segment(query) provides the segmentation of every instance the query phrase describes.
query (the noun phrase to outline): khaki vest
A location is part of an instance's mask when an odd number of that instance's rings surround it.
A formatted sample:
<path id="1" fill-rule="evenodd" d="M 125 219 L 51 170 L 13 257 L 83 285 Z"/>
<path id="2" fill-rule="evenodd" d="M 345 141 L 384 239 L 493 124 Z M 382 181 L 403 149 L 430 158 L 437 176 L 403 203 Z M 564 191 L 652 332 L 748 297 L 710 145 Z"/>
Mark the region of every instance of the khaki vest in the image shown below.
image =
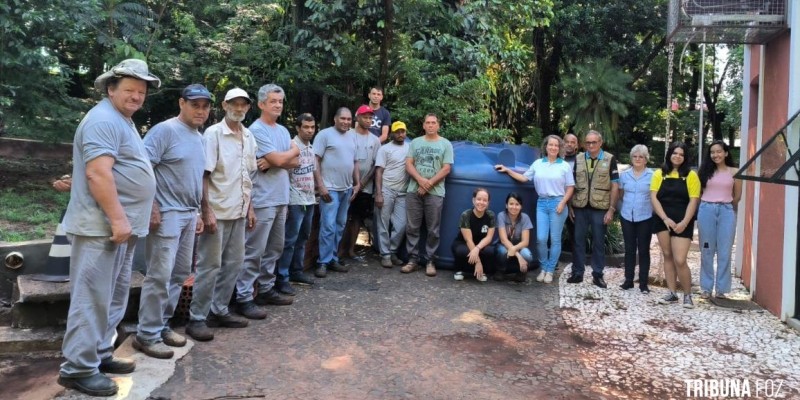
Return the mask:
<path id="1" fill-rule="evenodd" d="M 588 205 L 596 209 L 606 210 L 610 208 L 610 191 L 612 186 L 610 169 L 612 160 L 614 156 L 610 153 L 604 151 L 603 160 L 597 159 L 592 174 L 589 173 L 586 158 L 583 152 L 576 157 L 575 169 L 576 167 L 575 191 L 571 200 L 573 207 L 584 208 Z"/>

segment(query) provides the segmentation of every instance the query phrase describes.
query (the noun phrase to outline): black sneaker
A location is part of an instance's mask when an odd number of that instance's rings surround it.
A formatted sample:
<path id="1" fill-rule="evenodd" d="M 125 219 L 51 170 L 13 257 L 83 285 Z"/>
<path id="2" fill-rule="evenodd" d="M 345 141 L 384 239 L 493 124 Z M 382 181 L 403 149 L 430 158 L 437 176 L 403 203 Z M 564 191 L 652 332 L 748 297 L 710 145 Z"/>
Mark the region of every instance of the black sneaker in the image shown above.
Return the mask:
<path id="1" fill-rule="evenodd" d="M 630 289 L 634 287 L 634 285 L 632 281 L 626 281 L 622 283 L 624 284 L 619 285 L 622 290 L 626 290 Z"/>
<path id="2" fill-rule="evenodd" d="M 282 294 L 284 294 L 288 296 L 294 296 L 296 295 L 296 291 L 293 287 L 289 282 L 277 282 L 275 285 L 275 289 Z"/>
<path id="3" fill-rule="evenodd" d="M 567 283 L 581 283 L 583 280 L 583 276 L 581 275 L 577 275 L 573 274 L 567 279 Z"/>
<path id="4" fill-rule="evenodd" d="M 667 295 L 660 299 L 658 301 L 659 304 L 666 304 L 677 303 L 679 299 L 678 299 L 677 295 L 673 292 L 669 292 Z"/>
<path id="5" fill-rule="evenodd" d="M 290 275 L 290 282 L 293 283 L 301 285 L 313 285 L 315 282 L 313 278 L 307 274 L 303 272 L 301 272 L 296 274 Z"/>
<path id="6" fill-rule="evenodd" d="M 280 293 L 273 288 L 266 292 L 260 293 L 255 297 L 254 302 L 258 305 L 289 305 L 293 303 L 293 298 Z"/>

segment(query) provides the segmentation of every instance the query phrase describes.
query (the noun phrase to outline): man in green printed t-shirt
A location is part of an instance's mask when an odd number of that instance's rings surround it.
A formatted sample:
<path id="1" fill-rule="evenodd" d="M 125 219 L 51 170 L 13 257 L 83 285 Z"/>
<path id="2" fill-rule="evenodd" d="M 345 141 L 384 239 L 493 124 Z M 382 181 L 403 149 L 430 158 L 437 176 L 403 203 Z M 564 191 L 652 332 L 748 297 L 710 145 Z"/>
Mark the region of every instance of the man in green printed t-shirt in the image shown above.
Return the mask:
<path id="1" fill-rule="evenodd" d="M 406 233 L 409 262 L 401 268 L 401 272 L 408 273 L 417 270 L 424 260 L 427 260 L 426 269 L 426 276 L 436 276 L 436 270 L 433 258 L 439 245 L 441 213 L 445 194 L 444 179 L 450 172 L 454 161 L 453 148 L 449 140 L 439 135 L 440 124 L 437 114 L 427 114 L 424 119 L 423 128 L 425 135 L 413 140 L 408 151 L 406 161 L 406 168 L 411 178 L 408 188 L 408 193 L 406 201 L 407 209 L 407 220 Z M 418 245 L 423 217 L 425 221 L 427 230 L 427 239 L 424 253 L 420 254 Z"/>

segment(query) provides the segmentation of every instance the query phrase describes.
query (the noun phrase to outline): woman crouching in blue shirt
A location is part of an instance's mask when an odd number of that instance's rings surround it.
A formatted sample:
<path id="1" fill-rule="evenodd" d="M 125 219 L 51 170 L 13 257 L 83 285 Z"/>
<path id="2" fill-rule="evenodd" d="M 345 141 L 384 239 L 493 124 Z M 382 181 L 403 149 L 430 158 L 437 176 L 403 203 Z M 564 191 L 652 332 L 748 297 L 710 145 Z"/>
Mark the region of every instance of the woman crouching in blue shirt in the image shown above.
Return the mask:
<path id="1" fill-rule="evenodd" d="M 652 237 L 653 211 L 650 196 L 650 187 L 653 171 L 648 168 L 649 152 L 646 146 L 640 144 L 633 147 L 630 152 L 632 167 L 621 174 L 619 183 L 621 203 L 619 208 L 625 248 L 625 279 L 620 288 L 626 290 L 634 287 L 634 275 L 638 250 L 639 280 L 639 288 L 642 293 L 649 293 L 648 283 L 650 264 L 650 254 L 649 249 Z"/>
<path id="2" fill-rule="evenodd" d="M 503 280 L 509 272 L 508 268 L 512 259 L 516 259 L 520 271 L 515 277 L 518 282 L 526 282 L 528 266 L 533 260 L 533 256 L 529 248 L 530 232 L 533 226 L 529 216 L 522 211 L 522 199 L 518 193 L 512 192 L 507 195 L 505 211 L 501 211 L 497 216 L 497 229 L 500 242 L 497 246 L 498 273 L 494 275 L 497 280 Z"/>

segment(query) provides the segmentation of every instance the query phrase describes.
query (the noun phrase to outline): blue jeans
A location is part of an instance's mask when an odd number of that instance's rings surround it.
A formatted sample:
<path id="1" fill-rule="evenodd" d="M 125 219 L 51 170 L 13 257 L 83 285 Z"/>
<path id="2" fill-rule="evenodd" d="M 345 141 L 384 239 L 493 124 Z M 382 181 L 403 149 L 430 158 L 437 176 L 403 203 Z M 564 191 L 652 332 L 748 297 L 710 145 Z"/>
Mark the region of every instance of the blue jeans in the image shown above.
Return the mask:
<path id="1" fill-rule="evenodd" d="M 277 264 L 279 282 L 288 282 L 290 275 L 295 275 L 303 272 L 304 268 L 305 247 L 311 231 L 315 205 L 288 205 L 288 215 L 286 220 L 285 239 L 283 252 Z"/>
<path id="2" fill-rule="evenodd" d="M 318 264 L 329 264 L 327 263 L 338 261 L 337 252 L 347 220 L 347 213 L 349 206 L 349 199 L 352 193 L 352 188 L 342 191 L 329 191 L 331 202 L 326 202 L 322 199 L 319 204 L 320 212 L 319 251 Z"/>
<path id="3" fill-rule="evenodd" d="M 731 291 L 731 253 L 735 235 L 736 221 L 736 216 L 732 205 L 728 203 L 717 203 L 701 202 L 698 213 L 698 219 L 699 239 L 701 251 L 701 261 L 700 282 L 701 290 L 710 292 L 716 287 L 717 294 L 724 294 Z M 714 258 L 715 254 L 717 258 L 716 274 L 714 270 Z"/>
<path id="4" fill-rule="evenodd" d="M 588 208 L 574 208 L 575 220 L 574 246 L 572 274 L 580 277 L 584 276 L 586 251 L 586 238 L 587 230 L 591 229 L 592 237 L 592 250 L 591 257 L 592 275 L 599 278 L 603 276 L 603 272 L 605 264 L 605 258 L 604 239 L 606 231 L 606 226 L 603 221 L 605 215 L 608 210 L 601 210 L 593 209 Z"/>
<path id="5" fill-rule="evenodd" d="M 563 207 L 561 214 L 557 213 L 557 206 L 562 200 L 564 196 L 553 196 L 551 197 L 539 197 L 537 202 L 536 217 L 536 242 L 538 259 L 544 272 L 554 272 L 561 252 L 561 238 L 563 227 L 568 215 L 568 206 Z M 551 245 L 548 254 L 548 238 Z"/>
<path id="6" fill-rule="evenodd" d="M 517 259 L 516 257 L 508 258 L 508 251 L 502 243 L 498 243 L 496 247 L 496 256 L 498 264 L 498 270 L 501 272 L 509 273 L 508 266 L 513 264 L 518 266 Z M 526 261 L 530 268 L 533 261 L 533 257 L 532 252 L 527 247 L 520 250 L 519 252 Z"/>

